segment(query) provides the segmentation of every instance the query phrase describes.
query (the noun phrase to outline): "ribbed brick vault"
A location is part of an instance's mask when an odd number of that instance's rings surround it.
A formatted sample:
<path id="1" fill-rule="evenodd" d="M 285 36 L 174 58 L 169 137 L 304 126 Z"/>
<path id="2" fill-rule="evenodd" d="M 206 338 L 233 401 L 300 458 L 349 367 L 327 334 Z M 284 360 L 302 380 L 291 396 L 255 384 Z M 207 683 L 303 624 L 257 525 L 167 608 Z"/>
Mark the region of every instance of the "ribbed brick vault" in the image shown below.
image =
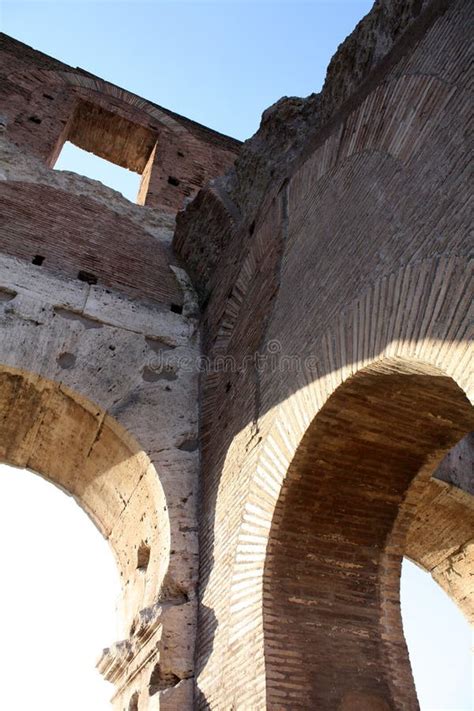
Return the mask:
<path id="1" fill-rule="evenodd" d="M 453 380 L 430 366 L 397 360 L 381 362 L 356 374 L 337 389 L 307 429 L 290 466 L 274 512 L 265 565 L 263 619 L 268 708 L 311 708 L 371 711 L 394 708 L 415 709 L 419 708 L 411 678 L 399 612 L 399 578 L 407 528 L 416 508 L 416 500 L 441 457 L 474 426 L 474 411 L 464 394 Z"/>

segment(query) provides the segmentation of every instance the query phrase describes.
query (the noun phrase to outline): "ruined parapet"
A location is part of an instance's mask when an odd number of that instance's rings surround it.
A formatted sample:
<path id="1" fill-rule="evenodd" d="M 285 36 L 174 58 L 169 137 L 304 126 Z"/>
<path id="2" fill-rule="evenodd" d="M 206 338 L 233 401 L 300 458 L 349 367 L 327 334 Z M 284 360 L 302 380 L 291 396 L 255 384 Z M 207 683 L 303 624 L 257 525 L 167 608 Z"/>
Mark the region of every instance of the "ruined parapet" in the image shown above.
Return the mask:
<path id="1" fill-rule="evenodd" d="M 240 146 L 240 142 L 201 125 L 105 81 L 79 68 L 75 69 L 30 48 L 4 34 L 0 34 L 0 50 L 2 62 L 2 83 L 0 89 L 0 99 L 9 128 L 9 139 L 42 159 L 48 166 L 53 166 L 65 141 L 70 141 L 79 147 L 142 175 L 138 199 L 139 203 L 174 213 L 210 179 L 224 172 L 233 162 Z"/>

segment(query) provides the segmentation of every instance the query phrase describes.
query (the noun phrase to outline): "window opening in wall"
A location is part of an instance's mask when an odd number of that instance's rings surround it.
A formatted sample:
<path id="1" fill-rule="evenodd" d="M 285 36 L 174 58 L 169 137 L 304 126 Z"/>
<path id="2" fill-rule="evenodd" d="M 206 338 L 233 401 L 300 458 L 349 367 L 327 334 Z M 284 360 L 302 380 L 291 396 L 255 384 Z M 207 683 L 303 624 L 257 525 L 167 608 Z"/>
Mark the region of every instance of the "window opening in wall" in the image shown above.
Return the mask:
<path id="1" fill-rule="evenodd" d="M 2 584 L 0 588 L 0 625 L 2 640 L 0 655 L 1 676 L 3 680 L 0 707 L 9 711 L 18 711 L 47 709 L 51 711 L 76 711 L 109 709 L 114 687 L 102 678 L 95 666 L 102 649 L 120 638 L 116 625 L 116 605 L 120 589 L 119 576 L 112 550 L 82 509 L 59 489 L 36 474 L 0 464 L 0 543 L 2 566 Z M 27 673 L 25 667 L 25 659 L 29 659 Z"/>
<path id="2" fill-rule="evenodd" d="M 401 589 L 401 606 L 404 631 L 421 711 L 470 711 L 474 708 L 473 667 L 473 650 L 474 638 L 468 622 L 455 604 L 429 574 L 405 558 L 402 566 Z"/>
<path id="3" fill-rule="evenodd" d="M 57 170 L 64 170 L 71 171 L 95 180 L 119 192 L 130 201 L 136 202 L 141 180 L 140 174 L 119 166 L 78 147 L 67 141 L 63 146 L 58 159 L 54 167 Z"/>

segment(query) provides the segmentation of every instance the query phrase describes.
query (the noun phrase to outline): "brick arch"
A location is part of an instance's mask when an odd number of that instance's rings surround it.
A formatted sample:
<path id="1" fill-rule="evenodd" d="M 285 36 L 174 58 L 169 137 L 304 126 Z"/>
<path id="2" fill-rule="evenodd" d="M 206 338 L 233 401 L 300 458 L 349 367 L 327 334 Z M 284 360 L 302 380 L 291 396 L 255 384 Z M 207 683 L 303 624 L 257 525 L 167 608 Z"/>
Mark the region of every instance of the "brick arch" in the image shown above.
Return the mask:
<path id="1" fill-rule="evenodd" d="M 8 74 L 8 83 L 19 88 L 19 94 L 9 106 L 7 117 L 8 138 L 42 160 L 50 167 L 54 166 L 65 142 L 70 141 L 78 147 L 142 176 L 136 200 L 137 204 L 160 209 L 169 222 L 182 207 L 186 199 L 193 196 L 209 180 L 225 172 L 234 162 L 240 143 L 99 78 L 81 71 L 67 71 L 63 64 L 54 69 L 38 67 L 33 71 L 15 70 Z"/>
<path id="2" fill-rule="evenodd" d="M 37 69 L 32 77 L 26 76 L 22 73 L 11 73 L 8 78 L 14 84 L 38 92 L 48 91 L 48 87 L 55 88 L 62 85 L 73 88 L 93 96 L 103 96 L 117 102 L 123 102 L 139 115 L 151 117 L 174 132 L 182 134 L 187 133 L 187 129 L 168 113 L 149 101 L 95 76 L 73 71 L 63 71 L 56 69 Z"/>
<path id="3" fill-rule="evenodd" d="M 457 85 L 446 78 L 424 73 L 418 74 L 405 73 L 388 79 L 367 96 L 361 103 L 310 155 L 292 177 L 288 200 L 308 206 L 300 215 L 301 223 L 306 220 L 314 202 L 315 191 L 323 192 L 338 179 L 342 170 L 349 168 L 361 158 L 374 157 L 381 162 L 386 159 L 393 162 L 404 172 L 423 146 L 427 136 L 436 124 L 436 117 L 443 115 L 448 106 L 453 111 L 464 94 Z M 262 268 L 262 264 L 269 261 L 268 251 L 269 233 L 276 239 L 280 239 L 278 225 L 272 224 L 266 228 L 257 231 L 243 257 L 230 294 L 225 293 L 226 284 L 213 285 L 217 292 L 221 288 L 220 300 L 225 304 L 220 315 L 213 351 L 217 356 L 225 353 L 233 336 L 248 294 Z M 180 229 L 187 219 L 189 225 L 195 216 L 190 213 L 180 217 L 174 245 L 188 263 L 192 260 L 194 243 L 199 238 L 193 227 L 189 228 L 188 242 Z M 226 207 L 218 194 L 208 189 L 206 195 L 228 230 L 236 229 L 232 217 L 228 214 L 224 217 Z M 207 282 L 209 277 L 195 272 L 194 277 L 198 283 Z M 278 248 L 272 258 L 276 262 L 282 257 Z M 299 232 L 293 223 L 291 232 Z M 385 121 L 388 114 L 391 121 Z"/>
<path id="4" fill-rule="evenodd" d="M 122 585 L 122 600 L 120 612 L 122 634 L 128 635 L 131 621 L 141 609 L 154 602 L 169 563 L 170 539 L 170 523 L 167 515 L 161 513 L 166 507 L 166 499 L 156 471 L 147 454 L 130 433 L 100 407 L 62 384 L 24 370 L 0 366 L 0 460 L 7 464 L 28 469 L 48 480 L 73 497 L 108 541 L 116 558 Z M 145 569 L 140 553 L 145 545 L 148 552 Z"/>
<path id="5" fill-rule="evenodd" d="M 245 702 L 261 708 L 266 704 L 266 684 L 262 609 L 265 595 L 262 585 L 269 535 L 277 504 L 287 472 L 308 427 L 336 390 L 358 372 L 376 363 L 383 369 L 386 362 L 411 363 L 413 368 L 431 368 L 449 378 L 460 388 L 468 389 L 467 361 L 469 349 L 465 341 L 468 327 L 465 285 L 469 272 L 463 260 L 454 256 L 447 258 L 436 258 L 410 264 L 396 272 L 385 276 L 368 287 L 336 320 L 332 328 L 320 338 L 314 352 L 319 354 L 309 370 L 302 360 L 296 386 L 292 385 L 282 403 L 262 417 L 261 431 L 264 436 L 257 458 L 250 461 L 249 485 L 235 547 L 236 552 L 232 569 L 228 643 L 236 687 L 241 689 Z"/>
<path id="6" fill-rule="evenodd" d="M 128 105 L 134 110 L 152 118 L 175 133 L 183 135 L 189 133 L 180 123 L 167 113 L 152 103 L 119 87 L 109 83 L 102 79 L 97 77 L 91 77 L 76 73 L 66 72 L 58 72 L 57 76 L 61 78 L 66 84 L 84 90 L 89 93 L 91 97 L 96 96 L 101 96 L 121 101 Z"/>
<path id="7" fill-rule="evenodd" d="M 396 524 L 398 514 L 415 478 L 417 491 L 429 477 L 440 459 L 474 425 L 474 411 L 462 390 L 448 377 L 430 365 L 389 358 L 364 369 L 337 388 L 306 430 L 287 472 L 272 519 L 263 577 L 263 626 L 268 708 L 316 707 L 349 710 L 358 705 L 365 709 L 417 708 L 400 619 L 398 593 L 400 569 L 409 517 Z"/>
<path id="8" fill-rule="evenodd" d="M 455 105 L 463 93 L 456 85 L 443 78 L 428 74 L 404 74 L 388 79 L 367 96 L 355 110 L 350 113 L 345 121 L 314 150 L 292 179 L 292 189 L 303 202 L 310 201 L 314 184 L 307 180 L 311 173 L 316 182 L 333 179 L 338 170 L 349 160 L 366 153 L 390 157 L 406 167 L 418 153 L 435 123 L 435 117 L 442 115 L 449 103 Z M 428 114 L 431 120 L 427 121 Z"/>

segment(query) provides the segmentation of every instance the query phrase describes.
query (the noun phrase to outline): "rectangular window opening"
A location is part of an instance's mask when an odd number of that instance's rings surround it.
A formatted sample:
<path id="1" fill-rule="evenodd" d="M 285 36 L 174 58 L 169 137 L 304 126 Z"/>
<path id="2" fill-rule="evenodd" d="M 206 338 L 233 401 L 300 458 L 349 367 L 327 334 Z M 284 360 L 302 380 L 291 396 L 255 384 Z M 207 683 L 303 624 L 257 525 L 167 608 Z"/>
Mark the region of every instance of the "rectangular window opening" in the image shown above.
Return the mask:
<path id="1" fill-rule="evenodd" d="M 147 188 L 158 135 L 147 127 L 133 122 L 119 113 L 114 113 L 97 104 L 80 99 L 52 157 L 50 165 L 59 170 L 69 170 L 96 180 L 118 191 L 128 199 L 143 205 Z"/>

